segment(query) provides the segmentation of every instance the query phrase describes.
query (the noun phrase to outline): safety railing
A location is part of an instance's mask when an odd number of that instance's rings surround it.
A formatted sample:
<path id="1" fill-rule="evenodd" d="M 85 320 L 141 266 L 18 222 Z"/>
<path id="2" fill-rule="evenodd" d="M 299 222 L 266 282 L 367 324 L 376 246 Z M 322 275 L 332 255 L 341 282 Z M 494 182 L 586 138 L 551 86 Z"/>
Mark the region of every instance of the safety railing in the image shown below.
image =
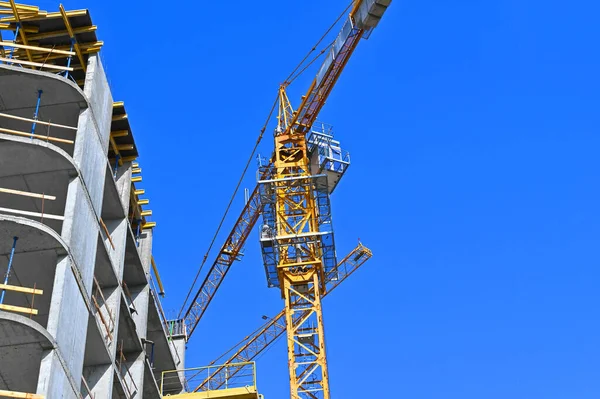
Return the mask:
<path id="1" fill-rule="evenodd" d="M 82 383 L 81 390 L 81 394 L 82 398 L 86 398 L 95 399 L 95 398 L 89 385 L 83 375 L 81 379 Z"/>
<path id="2" fill-rule="evenodd" d="M 101 228 L 102 234 L 103 232 L 103 237 L 107 240 L 113 250 L 113 252 L 116 248 L 114 242 L 113 242 L 111 234 L 102 218 L 99 219 L 99 220 Z"/>
<path id="3" fill-rule="evenodd" d="M 43 294 L 43 290 L 38 289 L 34 288 L 23 287 L 5 284 L 0 284 L 0 291 L 2 296 L 0 300 L 0 310 L 8 311 L 27 314 L 31 317 L 38 314 L 38 310 L 34 308 L 35 296 Z M 31 295 L 31 303 L 30 307 L 16 306 L 4 303 L 4 294 L 8 291 L 10 291 L 27 295 Z"/>
<path id="4" fill-rule="evenodd" d="M 106 299 L 98 281 L 94 275 L 94 285 L 91 299 L 93 304 L 94 309 L 94 313 L 100 321 L 105 331 L 105 339 L 108 343 L 113 341 L 113 334 L 115 326 L 115 322 L 112 313 L 109 308 Z"/>
<path id="5" fill-rule="evenodd" d="M 121 342 L 118 351 L 116 361 L 116 365 L 120 376 L 124 386 L 125 392 L 128 398 L 133 398 L 136 393 L 138 389 L 137 385 L 126 363 L 127 360 L 123 352 L 123 342 Z"/>
<path id="6" fill-rule="evenodd" d="M 49 48 L 29 45 L 20 44 L 13 42 L 0 41 L 3 56 L 0 56 L 0 62 L 10 65 L 25 67 L 32 67 L 54 71 L 58 71 L 57 73 L 66 76 L 71 72 L 75 69 L 69 65 L 72 57 L 77 54 L 73 51 L 67 51 L 53 48 Z M 38 58 L 39 62 L 21 59 L 20 59 L 18 55 L 14 55 L 15 50 L 33 51 L 46 54 L 45 59 Z M 67 66 L 57 65 L 56 64 L 47 62 L 48 59 L 54 59 L 53 55 L 57 55 L 60 58 L 68 57 L 69 62 Z M 7 58 L 5 53 L 9 53 Z"/>
<path id="7" fill-rule="evenodd" d="M 326 123 L 318 121 L 316 121 L 311 128 L 311 131 L 314 132 L 332 137 L 333 137 L 333 125 Z"/>
<path id="8" fill-rule="evenodd" d="M 316 151 L 318 155 L 318 163 L 321 171 L 333 171 L 341 174 L 345 172 L 350 163 L 350 155 L 348 151 L 342 149 L 339 141 L 333 140 L 333 136 L 330 129 L 327 133 L 323 133 L 313 128 L 312 132 L 308 138 L 308 145 L 309 153 L 313 154 Z"/>
<path id="9" fill-rule="evenodd" d="M 127 285 L 124 280 L 122 283 L 123 292 L 125 296 L 127 303 L 131 313 L 137 313 L 137 310 L 131 293 Z"/>
<path id="10" fill-rule="evenodd" d="M 0 389 L 0 397 L 3 398 L 17 398 L 38 399 L 45 399 L 45 396 L 40 394 L 29 393 L 13 391 L 4 390 Z"/>
<path id="11" fill-rule="evenodd" d="M 38 314 L 38 310 L 34 308 L 35 295 L 43 295 L 43 290 L 36 289 L 35 284 L 33 288 L 11 285 L 8 284 L 10 280 L 11 272 L 14 268 L 14 258 L 17 245 L 18 237 L 14 236 L 6 272 L 2 283 L 0 283 L 0 310 L 8 311 L 27 314 L 31 317 Z M 31 294 L 31 303 L 29 308 L 25 307 L 6 304 L 4 302 L 7 291 L 10 292 L 21 293 L 26 295 Z"/>
<path id="12" fill-rule="evenodd" d="M 13 129 L 9 129 L 4 127 L 0 127 L 0 133 L 4 133 L 12 135 L 34 139 L 37 139 L 48 142 L 66 144 L 74 144 L 74 140 L 51 136 L 51 128 L 54 128 L 66 130 L 77 131 L 77 127 L 75 127 L 59 124 L 48 121 L 39 120 L 38 118 L 41 96 L 41 90 L 38 95 L 38 101 L 34 113 L 33 118 L 28 118 L 1 112 L 0 113 L 0 118 L 20 122 L 23 124 L 31 124 L 31 128 L 30 131 L 26 131 Z M 46 126 L 46 134 L 37 134 L 36 129 L 39 125 Z"/>
<path id="13" fill-rule="evenodd" d="M 154 299 L 154 302 L 156 306 L 160 321 L 164 328 L 167 333 L 169 332 L 168 320 L 165 313 L 163 308 L 161 299 L 160 292 L 157 288 L 156 283 L 151 273 L 149 277 L 150 292 Z"/>
<path id="14" fill-rule="evenodd" d="M 234 363 L 223 365 L 213 365 L 204 367 L 187 369 L 166 371 L 162 372 L 160 385 L 161 395 L 177 393 L 181 393 L 181 385 L 183 381 L 184 392 L 228 390 L 251 393 L 256 393 L 256 371 L 254 362 L 246 362 L 242 363 Z"/>
<path id="15" fill-rule="evenodd" d="M 40 200 L 40 204 L 41 212 L 28 211 L 24 210 L 4 207 L 0 207 L 0 213 L 5 213 L 18 215 L 27 217 L 31 219 L 38 220 L 43 224 L 44 219 L 62 221 L 64 220 L 64 216 L 60 215 L 49 214 L 44 211 L 46 201 L 52 201 L 56 200 L 56 196 L 49 195 L 42 193 L 37 193 L 26 191 L 4 188 L 0 187 L 0 195 L 11 195 L 31 198 L 34 200 Z"/>

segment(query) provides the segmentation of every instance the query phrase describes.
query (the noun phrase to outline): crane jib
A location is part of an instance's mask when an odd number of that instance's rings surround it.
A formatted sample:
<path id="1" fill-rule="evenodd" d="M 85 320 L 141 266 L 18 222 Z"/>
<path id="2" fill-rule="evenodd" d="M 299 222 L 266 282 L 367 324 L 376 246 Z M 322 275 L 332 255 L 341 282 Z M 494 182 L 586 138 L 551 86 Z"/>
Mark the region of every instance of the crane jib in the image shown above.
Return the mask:
<path id="1" fill-rule="evenodd" d="M 297 132 L 307 133 L 310 128 L 315 121 L 318 115 L 345 66 L 365 31 L 357 28 L 349 28 L 346 36 L 342 36 L 346 28 L 344 28 L 336 41 L 336 44 L 342 37 L 344 41 L 334 45 L 311 86 L 311 89 L 298 110 L 296 118 L 297 122 L 296 129 Z"/>
<path id="2" fill-rule="evenodd" d="M 193 300 L 184 317 L 188 340 L 196 327 L 234 261 L 238 259 L 238 255 L 251 231 L 258 219 L 262 209 L 260 201 L 259 191 L 257 186 L 250 196 L 240 216 L 236 222 L 233 228 L 201 286 L 197 292 Z"/>

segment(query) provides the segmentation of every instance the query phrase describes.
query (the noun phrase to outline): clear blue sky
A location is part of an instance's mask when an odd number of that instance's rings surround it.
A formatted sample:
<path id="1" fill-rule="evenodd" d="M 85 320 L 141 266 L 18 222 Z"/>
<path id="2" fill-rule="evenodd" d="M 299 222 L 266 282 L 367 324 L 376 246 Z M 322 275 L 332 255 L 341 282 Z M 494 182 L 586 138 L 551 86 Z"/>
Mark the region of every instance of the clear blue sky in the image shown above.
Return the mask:
<path id="1" fill-rule="evenodd" d="M 324 310 L 333 398 L 380 397 L 422 399 L 595 399 L 600 396 L 599 239 L 599 101 L 598 5 L 591 1 L 500 0 L 496 1 L 396 0 L 370 40 L 361 43 L 319 118 L 335 125 L 337 136 L 352 155 L 353 165 L 332 198 L 339 256 L 353 248 L 358 237 L 375 252 L 375 257 L 324 302 Z M 145 185 L 157 223 L 155 253 L 167 288 L 166 309 L 177 310 L 206 249 L 280 83 L 347 3 L 321 0 L 198 2 L 141 2 L 66 0 L 66 8 L 89 8 L 105 46 L 102 53 L 116 99 L 125 101 L 140 151 Z M 277 290 L 267 289 L 255 230 L 246 247 L 246 257 L 233 268 L 189 345 L 188 366 L 204 365 L 260 324 L 262 315 L 274 315 L 283 307 Z M 267 399 L 289 397 L 285 341 L 280 341 L 258 360 L 259 386 Z M 291 89 L 294 105 L 308 84 L 308 76 Z M 239 196 L 224 231 L 228 231 L 244 201 Z M 271 153 L 271 135 L 267 133 L 260 152 Z M 254 187 L 254 168 L 243 185 Z M 55 1 L 42 1 L 44 8 L 56 9 Z"/>

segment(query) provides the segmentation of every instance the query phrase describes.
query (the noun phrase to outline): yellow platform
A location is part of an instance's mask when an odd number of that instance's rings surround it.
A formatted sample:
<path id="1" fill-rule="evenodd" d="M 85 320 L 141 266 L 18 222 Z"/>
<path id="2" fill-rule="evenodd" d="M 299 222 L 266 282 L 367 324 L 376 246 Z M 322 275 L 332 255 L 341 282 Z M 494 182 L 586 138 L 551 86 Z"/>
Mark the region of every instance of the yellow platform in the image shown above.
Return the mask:
<path id="1" fill-rule="evenodd" d="M 225 389 L 192 393 L 187 393 L 163 396 L 164 398 L 175 399 L 205 399 L 209 398 L 230 399 L 260 399 L 255 387 L 249 386 L 249 387 Z"/>

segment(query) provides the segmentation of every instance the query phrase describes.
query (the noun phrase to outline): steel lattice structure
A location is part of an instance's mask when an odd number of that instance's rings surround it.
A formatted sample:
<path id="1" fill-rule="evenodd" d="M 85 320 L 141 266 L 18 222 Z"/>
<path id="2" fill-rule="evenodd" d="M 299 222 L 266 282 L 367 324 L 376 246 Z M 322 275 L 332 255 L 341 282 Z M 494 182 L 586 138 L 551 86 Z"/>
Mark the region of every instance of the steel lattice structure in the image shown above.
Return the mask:
<path id="1" fill-rule="evenodd" d="M 223 363 L 222 367 L 218 368 L 199 385 L 193 392 L 210 389 L 220 389 L 225 383 L 225 377 L 234 376 L 235 369 L 226 376 L 222 372 L 225 365 L 254 361 L 258 356 L 280 337 L 286 332 L 286 328 L 285 309 L 278 314 L 270 319 L 253 334 L 250 335 L 229 351 L 212 362 L 210 364 Z M 337 267 L 328 274 L 326 280 L 326 291 L 323 296 L 324 297 L 329 294 L 351 275 L 355 272 L 372 257 L 372 251 L 360 243 L 345 258 L 338 263 Z M 220 360 L 230 354 L 224 362 Z"/>
<path id="2" fill-rule="evenodd" d="M 335 251 L 327 179 L 332 173 L 313 175 L 315 155 L 309 149 L 308 136 L 319 113 L 361 38 L 373 27 L 366 23 L 365 15 L 370 15 L 371 10 L 380 10 L 382 15 L 389 3 L 381 6 L 374 1 L 356 0 L 352 11 L 298 109 L 294 111 L 287 96 L 285 84 L 280 87 L 278 122 L 274 137 L 275 150 L 271 172 L 260 171 L 269 178 L 260 181 L 265 205 L 264 220 L 261 242 L 269 286 L 279 286 L 285 303 L 285 320 L 287 335 L 291 399 L 330 399 L 330 394 L 321 299 L 325 291 L 326 276 L 335 266 Z M 339 180 L 346 168 L 342 168 L 335 178 Z"/>

